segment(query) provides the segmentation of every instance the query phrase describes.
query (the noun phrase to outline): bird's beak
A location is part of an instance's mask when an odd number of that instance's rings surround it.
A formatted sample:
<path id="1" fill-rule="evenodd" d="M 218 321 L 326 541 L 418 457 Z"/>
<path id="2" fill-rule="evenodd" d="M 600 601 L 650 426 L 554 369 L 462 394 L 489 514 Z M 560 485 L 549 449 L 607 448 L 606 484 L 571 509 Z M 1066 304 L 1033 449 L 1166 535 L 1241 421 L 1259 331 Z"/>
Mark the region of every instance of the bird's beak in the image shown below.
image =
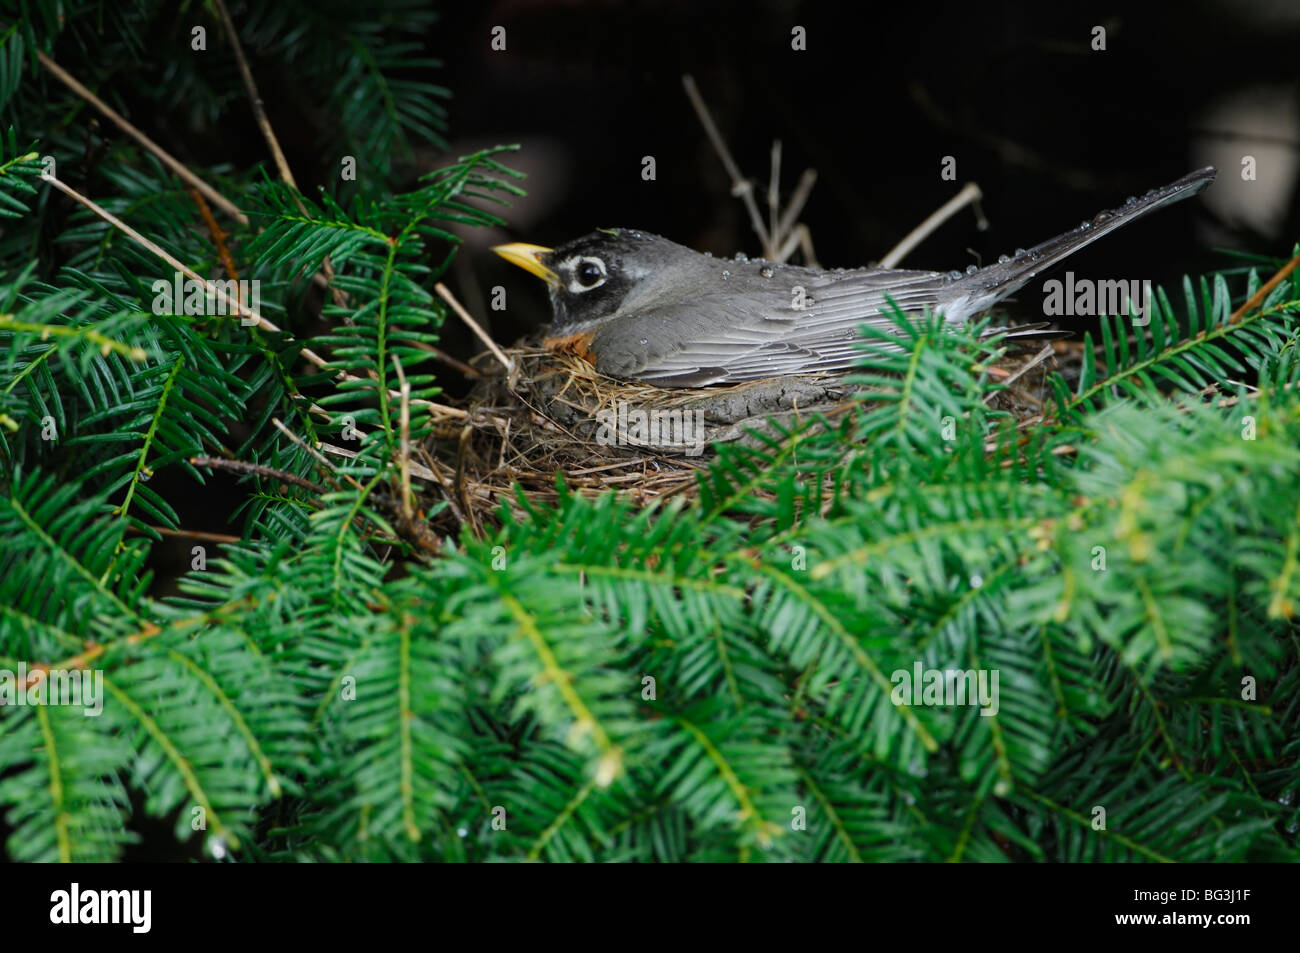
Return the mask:
<path id="1" fill-rule="evenodd" d="M 523 243 L 512 243 L 492 247 L 493 251 L 508 261 L 541 278 L 549 284 L 557 287 L 561 285 L 560 277 L 543 263 L 543 256 L 550 253 L 552 249 L 542 246 Z"/>

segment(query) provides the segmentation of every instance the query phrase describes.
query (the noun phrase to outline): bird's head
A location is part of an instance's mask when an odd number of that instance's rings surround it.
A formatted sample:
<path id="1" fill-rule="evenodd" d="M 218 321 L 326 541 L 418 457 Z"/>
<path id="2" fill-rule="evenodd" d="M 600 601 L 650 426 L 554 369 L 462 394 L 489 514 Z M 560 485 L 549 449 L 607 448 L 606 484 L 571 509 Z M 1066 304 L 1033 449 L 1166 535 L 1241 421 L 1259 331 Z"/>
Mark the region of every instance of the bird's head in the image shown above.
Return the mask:
<path id="1" fill-rule="evenodd" d="M 637 230 L 621 229 L 601 229 L 553 249 L 524 243 L 514 243 L 494 247 L 495 253 L 547 282 L 553 310 L 552 332 L 578 332 L 601 320 L 663 298 L 681 291 L 681 280 L 693 273 L 702 255 L 659 236 Z"/>

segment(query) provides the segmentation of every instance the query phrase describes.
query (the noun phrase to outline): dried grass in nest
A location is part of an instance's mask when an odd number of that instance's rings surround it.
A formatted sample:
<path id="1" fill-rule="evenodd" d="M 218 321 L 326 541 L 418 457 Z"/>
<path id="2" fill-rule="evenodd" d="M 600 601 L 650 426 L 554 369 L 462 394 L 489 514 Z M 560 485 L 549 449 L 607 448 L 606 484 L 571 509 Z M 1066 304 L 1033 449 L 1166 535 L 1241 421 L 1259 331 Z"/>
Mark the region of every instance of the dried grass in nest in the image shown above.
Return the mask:
<path id="1" fill-rule="evenodd" d="M 504 350 L 514 369 L 509 376 L 491 355 L 482 355 L 471 362 L 484 376 L 463 403 L 463 416 L 447 416 L 419 455 L 440 485 L 453 517 L 474 527 L 495 523 L 498 506 L 519 507 L 516 484 L 534 501 L 555 501 L 557 474 L 572 491 L 592 496 L 612 489 L 639 504 L 698 491 L 697 474 L 714 454 L 714 444 L 758 441 L 752 433 L 776 434 L 772 421 L 787 429 L 809 419 L 836 420 L 853 406 L 852 390 L 840 377 L 824 375 L 796 376 L 723 387 L 669 389 L 603 378 L 582 360 L 529 345 Z M 1062 362 L 1078 363 L 1078 344 L 1034 342 L 1008 352 L 991 372 L 1009 385 L 989 402 L 1030 427 L 1045 412 L 1047 371 Z M 683 419 L 703 421 L 704 445 L 696 456 L 696 441 L 637 445 L 635 426 L 620 427 L 620 401 L 630 417 L 634 411 L 683 412 Z"/>

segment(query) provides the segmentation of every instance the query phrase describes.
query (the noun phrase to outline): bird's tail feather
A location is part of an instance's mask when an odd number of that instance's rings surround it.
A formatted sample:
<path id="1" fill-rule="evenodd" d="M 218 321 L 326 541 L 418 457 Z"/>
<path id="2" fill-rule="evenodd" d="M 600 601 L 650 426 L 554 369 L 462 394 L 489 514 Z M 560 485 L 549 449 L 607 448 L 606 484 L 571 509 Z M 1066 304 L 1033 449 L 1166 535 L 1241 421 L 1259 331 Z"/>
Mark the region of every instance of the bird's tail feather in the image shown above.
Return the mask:
<path id="1" fill-rule="evenodd" d="M 949 320 L 960 321 L 983 311 L 1017 291 L 1037 275 L 1087 245 L 1151 212 L 1199 193 L 1215 179 L 1217 169 L 1208 167 L 1193 172 L 1165 186 L 1152 190 L 1139 198 L 1130 198 L 1124 206 L 1100 213 L 1080 226 L 1006 260 L 983 268 L 948 285 L 938 305 L 946 313 Z"/>

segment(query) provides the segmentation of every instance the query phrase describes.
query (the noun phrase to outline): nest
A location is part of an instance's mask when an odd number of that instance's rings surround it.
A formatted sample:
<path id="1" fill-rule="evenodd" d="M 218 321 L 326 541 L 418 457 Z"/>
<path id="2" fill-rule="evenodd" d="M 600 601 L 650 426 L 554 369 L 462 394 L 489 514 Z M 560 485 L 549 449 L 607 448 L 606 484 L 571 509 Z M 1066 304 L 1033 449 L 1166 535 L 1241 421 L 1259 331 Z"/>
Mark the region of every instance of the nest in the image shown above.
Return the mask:
<path id="1" fill-rule="evenodd" d="M 593 495 L 612 490 L 640 505 L 698 491 L 697 475 L 722 444 L 756 444 L 808 422 L 830 426 L 862 398 L 838 375 L 800 375 L 719 387 L 668 389 L 605 378 L 578 358 L 531 346 L 504 349 L 514 371 L 507 375 L 499 361 L 485 353 L 470 363 L 483 375 L 459 407 L 446 407 L 433 436 L 418 453 L 425 466 L 412 468 L 414 474 L 430 480 L 435 497 L 448 500 L 448 515 L 475 528 L 496 522 L 499 506 L 520 507 L 516 484 L 533 501 L 555 501 L 559 476 L 571 492 Z M 1009 350 L 990 372 L 1007 386 L 989 401 L 1027 427 L 1041 418 L 1046 401 L 1047 370 L 1076 363 L 1082 347 L 1074 342 L 1036 342 Z"/>

